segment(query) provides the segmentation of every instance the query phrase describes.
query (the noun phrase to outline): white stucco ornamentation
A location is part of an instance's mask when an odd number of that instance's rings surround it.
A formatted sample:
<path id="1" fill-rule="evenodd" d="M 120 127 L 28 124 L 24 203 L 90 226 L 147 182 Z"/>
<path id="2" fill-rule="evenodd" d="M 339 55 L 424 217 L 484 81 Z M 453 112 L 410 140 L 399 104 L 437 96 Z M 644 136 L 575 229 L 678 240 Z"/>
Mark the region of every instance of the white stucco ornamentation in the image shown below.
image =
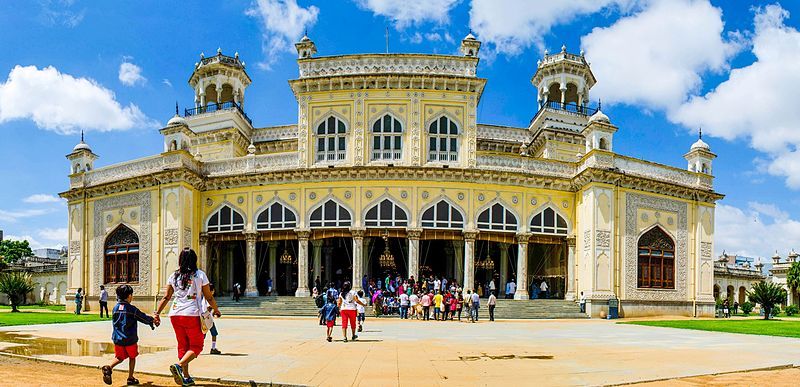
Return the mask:
<path id="1" fill-rule="evenodd" d="M 367 54 L 365 55 L 352 55 L 344 57 L 338 57 L 316 58 L 312 60 L 299 61 L 300 78 L 306 78 L 351 75 L 386 74 L 415 74 L 465 76 L 476 76 L 477 58 L 466 58 L 445 56 L 427 55 L 423 56 L 410 54 L 409 55 L 395 54 L 390 57 L 379 54 Z"/>

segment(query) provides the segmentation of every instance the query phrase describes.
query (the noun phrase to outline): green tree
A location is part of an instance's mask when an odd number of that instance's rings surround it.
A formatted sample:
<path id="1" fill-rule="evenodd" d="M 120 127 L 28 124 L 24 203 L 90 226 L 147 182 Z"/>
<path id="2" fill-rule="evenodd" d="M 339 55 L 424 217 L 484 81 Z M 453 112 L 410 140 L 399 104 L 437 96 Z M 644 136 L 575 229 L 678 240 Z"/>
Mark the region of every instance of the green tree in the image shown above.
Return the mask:
<path id="1" fill-rule="evenodd" d="M 34 287 L 29 273 L 18 271 L 11 271 L 9 272 L 0 273 L 0 293 L 3 293 L 7 295 L 12 307 L 12 312 L 19 312 L 17 306 L 23 303 L 27 294 L 33 291 Z"/>
<path id="2" fill-rule="evenodd" d="M 29 243 L 27 240 L 18 241 L 14 240 L 4 240 L 0 242 L 0 256 L 4 258 L 4 263 L 7 265 L 13 263 L 21 258 L 34 256 Z"/>
<path id="3" fill-rule="evenodd" d="M 752 286 L 752 291 L 748 291 L 747 295 L 749 300 L 754 303 L 760 304 L 764 312 L 764 319 L 768 319 L 775 306 L 786 300 L 787 295 L 785 289 L 779 285 L 762 281 L 761 281 Z"/>
<path id="4" fill-rule="evenodd" d="M 800 286 L 800 261 L 794 261 L 791 265 L 787 273 L 787 285 L 792 292 L 796 292 Z"/>

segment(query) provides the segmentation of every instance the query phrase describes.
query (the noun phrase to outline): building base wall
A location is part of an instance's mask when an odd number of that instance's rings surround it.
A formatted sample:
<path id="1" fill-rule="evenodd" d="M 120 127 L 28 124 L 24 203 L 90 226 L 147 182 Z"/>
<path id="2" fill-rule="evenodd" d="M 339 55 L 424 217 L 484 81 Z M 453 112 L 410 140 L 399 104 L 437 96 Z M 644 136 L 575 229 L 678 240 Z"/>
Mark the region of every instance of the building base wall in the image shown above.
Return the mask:
<path id="1" fill-rule="evenodd" d="M 667 316 L 702 317 L 714 317 L 715 309 L 715 303 L 674 302 L 660 301 L 656 302 L 648 301 L 626 300 L 620 300 L 619 318 Z M 594 301 L 590 306 L 587 302 L 587 311 L 592 318 L 606 318 L 608 311 L 608 307 L 607 302 L 601 301 Z"/>

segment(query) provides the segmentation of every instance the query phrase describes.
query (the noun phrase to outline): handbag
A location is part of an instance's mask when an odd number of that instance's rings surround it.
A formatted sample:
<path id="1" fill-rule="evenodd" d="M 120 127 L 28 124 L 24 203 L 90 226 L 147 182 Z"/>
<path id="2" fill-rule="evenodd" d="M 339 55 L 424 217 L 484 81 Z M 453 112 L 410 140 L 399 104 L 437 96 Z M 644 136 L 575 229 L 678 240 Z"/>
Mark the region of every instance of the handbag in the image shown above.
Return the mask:
<path id="1" fill-rule="evenodd" d="M 201 297 L 204 297 L 202 290 L 197 284 L 197 281 L 193 281 L 193 285 L 196 291 L 196 301 L 198 305 L 199 315 L 201 323 L 201 330 L 204 335 L 213 327 L 214 323 L 213 317 L 212 313 L 205 309 L 202 304 Z"/>

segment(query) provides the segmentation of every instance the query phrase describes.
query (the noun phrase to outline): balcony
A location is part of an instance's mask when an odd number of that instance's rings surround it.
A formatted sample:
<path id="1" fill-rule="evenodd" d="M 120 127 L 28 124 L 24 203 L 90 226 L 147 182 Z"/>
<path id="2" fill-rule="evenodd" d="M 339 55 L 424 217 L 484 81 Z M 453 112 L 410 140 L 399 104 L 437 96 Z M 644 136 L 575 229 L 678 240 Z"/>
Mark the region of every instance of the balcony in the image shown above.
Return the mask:
<path id="1" fill-rule="evenodd" d="M 211 103 L 205 106 L 202 106 L 190 109 L 185 109 L 184 117 L 188 117 L 197 116 L 203 114 L 216 112 L 219 111 L 232 110 L 238 111 L 247 122 L 252 126 L 252 121 L 243 110 L 240 103 L 232 101 L 227 102 L 219 103 Z"/>
<path id="2" fill-rule="evenodd" d="M 557 112 L 580 117 L 587 118 L 595 113 L 600 109 L 577 105 L 576 103 L 563 103 L 556 101 L 548 101 L 542 104 L 537 112 L 531 120 L 529 126 L 545 111 Z"/>

